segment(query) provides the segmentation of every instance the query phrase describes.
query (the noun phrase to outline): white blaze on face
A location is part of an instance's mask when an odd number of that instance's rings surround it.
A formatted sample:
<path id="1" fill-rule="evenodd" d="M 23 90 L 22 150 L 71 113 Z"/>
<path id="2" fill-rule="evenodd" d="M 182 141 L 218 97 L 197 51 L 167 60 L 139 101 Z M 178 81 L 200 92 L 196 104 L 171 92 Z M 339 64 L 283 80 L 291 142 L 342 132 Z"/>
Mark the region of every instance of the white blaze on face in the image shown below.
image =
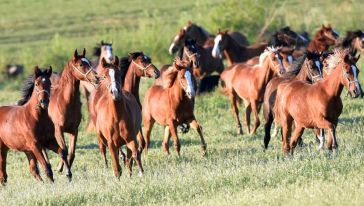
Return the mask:
<path id="1" fill-rule="evenodd" d="M 359 84 L 358 78 L 357 67 L 355 65 L 351 65 L 351 66 L 353 73 L 355 84 L 356 89 L 359 94 L 361 93 L 361 89 L 359 88 L 361 88 Z"/>
<path id="2" fill-rule="evenodd" d="M 105 50 L 106 54 L 105 52 L 105 58 L 108 63 L 110 63 L 110 62 L 113 58 L 112 47 L 110 46 L 104 46 L 106 47 Z"/>
<path id="3" fill-rule="evenodd" d="M 293 62 L 293 57 L 294 56 L 290 55 L 287 57 L 289 64 L 292 64 Z"/>
<path id="4" fill-rule="evenodd" d="M 186 91 L 187 89 L 186 93 L 189 94 L 190 94 L 191 97 L 194 97 L 195 96 L 195 92 L 192 80 L 192 76 L 191 72 L 187 70 L 184 75 L 187 81 L 187 86 Z"/>
<path id="5" fill-rule="evenodd" d="M 315 61 L 315 64 L 318 69 L 320 77 L 323 78 L 322 73 L 321 69 L 322 71 L 321 65 L 319 61 Z"/>
<path id="6" fill-rule="evenodd" d="M 299 34 L 297 34 L 300 39 L 305 42 L 308 42 L 308 40 L 303 36 Z"/>
<path id="7" fill-rule="evenodd" d="M 216 36 L 214 40 L 214 46 L 212 52 L 212 56 L 216 58 L 219 58 L 217 57 L 221 58 L 222 54 L 221 56 L 221 52 L 219 46 L 219 45 L 222 39 L 222 35 L 220 34 Z"/>
<path id="8" fill-rule="evenodd" d="M 110 91 L 112 92 L 113 99 L 119 98 L 118 97 L 118 90 L 115 77 L 115 70 L 113 69 L 109 69 L 109 72 L 108 72 L 111 79 Z"/>

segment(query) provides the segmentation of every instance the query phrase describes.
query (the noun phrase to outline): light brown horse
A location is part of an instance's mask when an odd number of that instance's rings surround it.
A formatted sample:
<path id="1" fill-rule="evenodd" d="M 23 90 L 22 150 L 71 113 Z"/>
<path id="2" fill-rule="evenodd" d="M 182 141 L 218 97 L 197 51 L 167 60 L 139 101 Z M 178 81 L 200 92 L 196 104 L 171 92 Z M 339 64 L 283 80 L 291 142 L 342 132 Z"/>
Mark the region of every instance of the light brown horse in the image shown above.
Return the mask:
<path id="1" fill-rule="evenodd" d="M 218 32 L 215 38 L 214 42 L 214 46 L 212 52 L 212 56 L 216 58 L 222 58 L 224 54 L 228 62 L 228 66 L 230 66 L 234 64 L 235 63 L 244 62 L 256 56 L 258 56 L 262 53 L 263 53 L 268 44 L 266 43 L 261 43 L 249 46 L 240 45 L 239 43 L 235 41 L 232 37 L 228 35 L 228 31 L 223 32 Z"/>
<path id="2" fill-rule="evenodd" d="M 352 97 L 356 98 L 361 94 L 358 78 L 359 71 L 355 64 L 359 58 L 350 56 L 348 50 L 334 50 L 334 54 L 329 57 L 327 70 L 329 74 L 325 79 L 314 84 L 309 84 L 298 80 L 287 83 L 283 83 L 278 86 L 275 105 L 274 109 L 275 121 L 282 126 L 282 137 L 283 135 L 282 149 L 285 154 L 288 150 L 292 154 L 298 140 L 302 135 L 305 128 L 323 128 L 329 130 L 328 145 L 328 150 L 336 149 L 338 146 L 336 138 L 336 129 L 339 117 L 342 111 L 343 106 L 342 101 L 340 96 L 344 85 L 350 93 Z M 295 126 L 291 139 L 289 144 L 289 138 L 291 135 L 293 121 Z"/>
<path id="3" fill-rule="evenodd" d="M 195 46 L 197 51 L 195 53 L 199 53 L 199 66 L 194 69 L 195 74 L 198 79 L 202 79 L 203 77 L 208 75 L 214 72 L 216 72 L 220 74 L 224 69 L 223 61 L 221 59 L 215 58 L 213 57 L 211 52 L 212 52 L 213 47 L 203 47 L 199 45 L 196 42 L 196 46 Z M 173 50 L 173 53 L 183 50 L 185 51 L 187 50 L 183 49 L 186 45 L 186 42 L 192 40 L 189 38 L 187 38 L 187 34 L 185 30 L 181 30 L 179 34 L 177 35 L 173 44 L 174 48 L 177 50 Z M 182 58 L 182 56 L 179 57 Z"/>
<path id="4" fill-rule="evenodd" d="M 168 72 L 167 76 L 170 80 L 170 86 L 166 88 L 160 85 L 154 85 L 150 88 L 148 90 L 145 96 L 143 108 L 143 118 L 145 133 L 146 145 L 146 149 L 149 148 L 151 131 L 153 126 L 156 121 L 160 124 L 165 126 L 165 136 L 163 142 L 163 149 L 166 154 L 169 154 L 169 140 L 172 135 L 174 142 L 174 146 L 179 156 L 180 152 L 180 143 L 176 129 L 178 125 L 189 124 L 192 128 L 196 129 L 200 137 L 202 145 L 203 153 L 204 155 L 206 152 L 206 144 L 202 132 L 202 128 L 195 118 L 194 111 L 194 100 L 195 92 L 192 72 L 190 68 L 190 62 L 186 61 L 182 61 L 177 57 L 173 64 L 173 68 L 167 70 Z"/>
<path id="5" fill-rule="evenodd" d="M 98 83 L 97 73 L 92 69 L 90 62 L 85 56 L 86 51 L 84 48 L 82 55 L 78 55 L 77 49 L 74 53 L 73 57 L 66 63 L 58 81 L 58 83 L 52 90 L 52 94 L 50 98 L 49 111 L 50 116 L 55 125 L 55 135 L 58 143 L 62 149 L 67 149 L 64 138 L 64 132 L 69 134 L 69 143 L 70 151 L 68 157 L 69 164 L 71 167 L 75 156 L 75 152 L 78 133 L 78 128 L 80 124 L 82 115 L 81 112 L 80 89 L 79 91 L 80 81 L 85 81 L 96 86 Z M 58 171 L 62 171 L 63 163 L 61 162 L 58 167 Z"/>
<path id="6" fill-rule="evenodd" d="M 46 159 L 42 151 L 44 147 L 46 147 L 58 153 L 66 164 L 68 167 L 67 160 L 67 154 L 63 153 L 58 145 L 54 136 L 54 126 L 48 115 L 48 107 L 50 95 L 51 83 L 49 79 L 52 73 L 52 68 L 42 71 L 37 67 L 35 67 L 33 75 L 23 87 L 23 99 L 18 102 L 19 106 L 6 106 L 0 107 L 0 179 L 0 183 L 4 185 L 7 181 L 6 160 L 8 151 L 11 149 L 24 152 L 28 158 L 30 173 L 38 180 L 42 181 L 37 165 L 38 161 L 43 168 L 47 177 L 53 182 L 53 174 L 50 163 Z M 70 180 L 72 175 L 69 169 L 67 175 Z"/>
<path id="7" fill-rule="evenodd" d="M 111 63 L 107 63 L 105 59 L 102 59 L 102 69 L 100 70 L 101 84 L 100 88 L 94 91 L 92 95 L 90 108 L 92 120 L 95 122 L 96 128 L 96 132 L 99 143 L 100 152 L 104 157 L 106 163 L 105 149 L 104 144 L 109 148 L 113 163 L 114 175 L 119 179 L 121 172 L 121 168 L 119 162 L 118 153 L 121 146 L 126 144 L 127 148 L 127 164 L 131 176 L 132 164 L 131 156 L 137 163 L 141 175 L 143 171 L 140 154 L 137 148 L 136 136 L 140 129 L 141 125 L 141 110 L 136 99 L 132 94 L 121 89 L 121 72 L 119 66 L 119 60 L 116 55 L 114 61 Z"/>
<path id="8" fill-rule="evenodd" d="M 316 52 L 318 53 L 323 52 L 328 50 L 330 46 L 332 46 L 338 43 L 339 34 L 329 25 L 328 26 L 322 25 L 322 26 L 318 32 L 317 30 L 317 32 L 309 44 L 307 48 L 308 51 L 312 52 Z"/>
<path id="9" fill-rule="evenodd" d="M 239 117 L 239 113 L 237 105 L 237 100 L 240 96 L 244 101 L 245 107 L 245 122 L 249 133 L 250 131 L 250 115 L 253 110 L 254 117 L 254 127 L 251 133 L 254 134 L 260 123 L 258 116 L 259 106 L 263 101 L 263 97 L 265 90 L 265 88 L 269 81 L 275 76 L 280 73 L 285 73 L 285 69 L 282 62 L 283 61 L 282 57 L 279 53 L 279 48 L 268 48 L 260 56 L 259 64 L 253 65 L 241 63 L 232 66 L 224 71 L 221 75 L 221 79 L 226 92 L 228 93 L 232 111 L 238 126 L 238 134 L 243 134 Z"/>
<path id="10" fill-rule="evenodd" d="M 189 21 L 186 26 L 183 27 L 175 37 L 172 42 L 169 48 L 169 54 L 173 54 L 178 51 L 181 47 L 181 42 L 183 42 L 187 39 L 194 39 L 199 46 L 206 48 L 213 47 L 214 41 L 213 42 L 214 36 L 210 34 L 201 26 L 195 24 L 190 21 Z M 249 45 L 247 38 L 242 34 L 238 32 L 230 31 L 229 32 L 228 34 L 236 41 L 240 43 L 238 44 L 245 45 Z M 181 33 L 183 33 L 186 35 L 181 35 Z"/>
<path id="11" fill-rule="evenodd" d="M 280 77 L 275 77 L 268 83 L 264 94 L 263 111 L 265 122 L 264 126 L 265 130 L 264 145 L 266 150 L 271 138 L 271 134 L 270 132 L 273 121 L 274 121 L 273 116 L 273 109 L 276 97 L 277 89 L 279 85 L 283 82 L 287 82 L 295 80 L 299 80 L 304 81 L 311 83 L 315 82 L 323 78 L 323 65 L 321 61 L 321 57 L 320 54 L 313 52 L 308 52 L 301 57 L 291 68 L 291 70 L 284 74 Z M 275 134 L 277 128 L 275 128 Z"/>

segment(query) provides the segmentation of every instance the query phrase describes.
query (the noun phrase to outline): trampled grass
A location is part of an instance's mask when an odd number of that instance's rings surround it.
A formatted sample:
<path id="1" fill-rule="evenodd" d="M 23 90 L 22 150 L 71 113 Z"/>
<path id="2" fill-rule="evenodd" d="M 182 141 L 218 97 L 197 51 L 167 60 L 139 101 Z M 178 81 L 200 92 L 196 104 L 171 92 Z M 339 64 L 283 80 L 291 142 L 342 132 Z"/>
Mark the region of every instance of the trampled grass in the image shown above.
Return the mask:
<path id="1" fill-rule="evenodd" d="M 64 174 L 55 174 L 56 183 L 37 183 L 29 173 L 27 160 L 24 154 L 14 151 L 9 153 L 7 167 L 9 176 L 7 187 L 0 187 L 0 205 L 102 205 L 122 204 L 127 205 L 300 205 L 364 205 L 364 166 L 364 141 L 362 137 L 364 120 L 363 100 L 344 97 L 344 110 L 337 129 L 338 133 L 339 151 L 335 154 L 317 150 L 317 144 L 311 131 L 306 131 L 303 137 L 305 146 L 297 150 L 293 158 L 282 155 L 279 137 L 273 138 L 268 151 L 263 151 L 263 130 L 260 126 L 257 135 L 237 135 L 235 125 L 227 98 L 216 91 L 210 94 L 198 96 L 196 102 L 196 115 L 203 128 L 208 147 L 208 157 L 202 157 L 199 139 L 196 132 L 192 130 L 187 134 L 180 134 L 182 145 L 181 157 L 177 157 L 171 145 L 171 156 L 164 156 L 161 147 L 163 127 L 155 125 L 152 135 L 152 144 L 149 154 L 142 158 L 145 171 L 144 177 L 137 177 L 137 167 L 130 179 L 124 166 L 121 180 L 114 179 L 110 163 L 109 168 L 105 168 L 97 147 L 95 133 L 85 133 L 85 121 L 81 126 L 73 171 L 74 179 L 69 184 Z M 360 13 L 360 3 L 353 1 L 325 1 L 317 2 L 276 1 L 207 1 L 203 0 L 191 1 L 117 1 L 99 2 L 69 1 L 63 2 L 31 1 L 6 1 L 2 0 L 0 9 L 2 16 L 0 20 L 0 63 L 17 62 L 26 64 L 28 75 L 32 66 L 38 64 L 42 66 L 51 64 L 59 70 L 72 53 L 75 48 L 91 48 L 102 39 L 114 41 L 115 54 L 121 55 L 133 50 L 145 50 L 159 65 L 170 62 L 172 58 L 167 52 L 170 41 L 181 26 L 190 19 L 205 26 L 212 31 L 218 28 L 233 28 L 247 33 L 251 41 L 255 40 L 255 36 L 274 13 L 275 8 L 279 10 L 267 31 L 289 23 L 295 30 L 306 29 L 312 33 L 323 23 L 330 23 L 342 33 L 349 29 L 363 29 L 363 17 Z M 0 105 L 14 103 L 19 97 L 19 88 L 22 78 L 12 81 L 1 81 L 0 86 Z M 152 80 L 142 79 L 141 94 L 152 84 Z M 51 153 L 51 162 L 54 170 L 57 166 L 58 158 Z M 84 108 L 83 112 L 86 120 L 87 114 Z M 223 13 L 230 9 L 232 13 Z"/>

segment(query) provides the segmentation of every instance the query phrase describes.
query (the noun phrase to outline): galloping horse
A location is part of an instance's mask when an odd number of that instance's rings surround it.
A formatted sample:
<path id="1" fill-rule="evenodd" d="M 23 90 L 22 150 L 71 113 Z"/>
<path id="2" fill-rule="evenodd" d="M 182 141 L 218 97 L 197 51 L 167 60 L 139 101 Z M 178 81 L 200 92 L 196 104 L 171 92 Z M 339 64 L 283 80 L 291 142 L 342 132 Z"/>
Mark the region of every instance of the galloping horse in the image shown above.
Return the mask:
<path id="1" fill-rule="evenodd" d="M 196 73 L 196 77 L 200 79 L 201 79 L 205 76 L 209 75 L 215 71 L 220 74 L 224 69 L 224 66 L 222 60 L 217 58 L 214 58 L 211 53 L 213 48 L 211 47 L 203 47 L 199 45 L 196 42 L 195 46 L 197 51 L 195 53 L 199 53 L 199 69 L 193 69 L 197 71 Z M 191 38 L 187 38 L 187 34 L 185 30 L 181 30 L 181 31 L 176 37 L 176 41 L 173 43 L 174 47 L 172 48 L 177 48 L 172 52 L 174 53 L 177 51 L 186 50 L 184 49 L 183 49 L 188 41 L 191 41 Z"/>
<path id="2" fill-rule="evenodd" d="M 160 125 L 165 125 L 165 136 L 163 142 L 163 148 L 165 153 L 169 154 L 169 140 L 172 134 L 174 142 L 174 146 L 179 156 L 180 152 L 180 146 L 181 148 L 176 129 L 178 125 L 189 124 L 192 128 L 196 129 L 200 137 L 204 155 L 206 152 L 206 144 L 202 132 L 202 128 L 196 120 L 194 113 L 194 101 L 195 91 L 193 83 L 193 76 L 190 67 L 190 62 L 181 60 L 177 57 L 173 64 L 173 68 L 167 70 L 166 75 L 170 80 L 170 86 L 166 88 L 160 85 L 154 85 L 150 88 L 148 90 L 145 96 L 143 108 L 143 119 L 145 131 L 146 149 L 149 148 L 151 131 L 156 120 Z"/>
<path id="3" fill-rule="evenodd" d="M 347 50 L 334 50 L 334 54 L 329 56 L 328 63 L 328 76 L 324 79 L 313 84 L 309 84 L 302 81 L 297 80 L 286 83 L 281 83 L 278 87 L 274 109 L 275 121 L 281 125 L 283 136 L 282 149 L 284 153 L 289 151 L 292 155 L 298 139 L 303 135 L 304 128 L 323 128 L 329 130 L 328 145 L 328 150 L 336 149 L 338 146 L 336 138 L 336 128 L 343 106 L 340 96 L 344 86 L 346 87 L 352 97 L 357 98 L 360 94 L 360 84 L 358 80 L 358 75 L 359 71 L 355 64 L 360 57 L 352 57 Z M 294 121 L 295 128 L 290 143 L 288 142 L 291 135 L 292 125 Z"/>
<path id="4" fill-rule="evenodd" d="M 101 84 L 99 89 L 94 91 L 93 98 L 90 99 L 90 110 L 92 119 L 96 126 L 96 132 L 99 143 L 100 151 L 104 158 L 107 164 L 104 144 L 109 148 L 113 163 L 114 175 L 119 179 L 121 172 L 121 168 L 119 163 L 118 152 L 121 146 L 125 144 L 127 145 L 127 154 L 129 171 L 131 176 L 132 164 L 131 155 L 137 163 L 142 175 L 143 171 L 140 154 L 137 148 L 136 136 L 141 126 L 141 110 L 136 99 L 132 94 L 121 89 L 121 72 L 119 68 L 119 60 L 116 55 L 114 61 L 108 64 L 105 59 L 101 60 L 100 74 L 101 80 Z"/>
<path id="5" fill-rule="evenodd" d="M 181 42 L 183 42 L 187 39 L 192 39 L 196 40 L 197 44 L 202 47 L 207 48 L 208 48 L 213 46 L 213 42 L 214 36 L 210 34 L 202 27 L 195 24 L 190 21 L 189 21 L 186 26 L 183 27 L 175 37 L 169 48 L 169 54 L 173 54 L 178 51 L 181 47 Z M 236 41 L 240 43 L 238 44 L 245 45 L 249 45 L 249 43 L 246 37 L 242 34 L 238 32 L 234 32 L 230 31 L 228 34 Z M 181 33 L 183 33 L 186 35 L 181 35 Z"/>
<path id="6" fill-rule="evenodd" d="M 47 69 L 43 72 L 37 67 L 35 67 L 34 72 L 30 79 L 30 82 L 26 81 L 23 87 L 23 99 L 18 102 L 19 106 L 6 106 L 0 107 L 0 172 L 0 183 L 4 185 L 7 181 L 6 162 L 8 150 L 12 149 L 25 152 L 28 159 L 30 172 L 37 180 L 42 181 L 37 165 L 37 161 L 41 164 L 48 178 L 53 182 L 53 174 L 50 163 L 46 159 L 42 151 L 44 147 L 48 148 L 59 154 L 66 164 L 68 170 L 67 175 L 70 181 L 72 175 L 67 164 L 67 153 L 65 153 L 60 149 L 54 136 L 54 126 L 48 115 L 48 107 L 50 95 L 51 83 L 49 79 L 52 73 L 52 68 Z"/>
<path id="7" fill-rule="evenodd" d="M 262 101 L 266 86 L 271 79 L 278 73 L 283 74 L 285 71 L 282 61 L 282 57 L 279 53 L 279 48 L 271 48 L 269 47 L 260 55 L 259 64 L 255 65 L 251 65 L 242 63 L 236 64 L 225 70 L 221 75 L 221 79 L 227 93 L 228 93 L 232 111 L 238 126 L 238 134 L 243 134 L 239 117 L 239 113 L 237 105 L 238 101 L 237 102 L 238 96 L 244 100 L 245 108 L 245 119 L 248 132 L 250 132 L 250 115 L 253 110 L 254 117 L 254 127 L 251 133 L 254 134 L 260 123 L 258 115 L 259 107 Z"/>
<path id="8" fill-rule="evenodd" d="M 329 24 L 328 26 L 322 25 L 321 29 L 317 32 L 309 44 L 307 48 L 308 51 L 313 52 L 319 52 L 317 53 L 323 52 L 328 50 L 330 46 L 332 46 L 336 44 L 339 37 L 339 35 Z"/>
<path id="9" fill-rule="evenodd" d="M 50 98 L 49 111 L 50 116 L 55 125 L 55 135 L 58 143 L 62 149 L 67 149 L 64 138 L 64 132 L 70 134 L 69 138 L 70 142 L 69 144 L 70 150 L 68 158 L 69 165 L 71 166 L 75 157 L 75 150 L 78 134 L 78 129 L 82 116 L 81 111 L 80 90 L 79 92 L 80 81 L 86 81 L 95 86 L 98 84 L 98 80 L 96 72 L 92 68 L 89 60 L 85 57 L 86 51 L 84 48 L 82 55 L 79 55 L 76 49 L 73 56 L 66 64 L 59 78 L 58 83 L 52 90 L 52 94 Z M 63 167 L 63 163 L 59 163 L 58 171 L 62 171 Z"/>
<path id="10" fill-rule="evenodd" d="M 265 122 L 264 126 L 265 130 L 264 145 L 267 150 L 267 148 L 271 138 L 270 132 L 273 121 L 273 109 L 277 91 L 278 85 L 283 82 L 288 82 L 293 80 L 297 80 L 306 81 L 312 83 L 317 81 L 323 78 L 323 73 L 322 69 L 323 69 L 322 63 L 320 58 L 320 54 L 313 52 L 308 52 L 302 56 L 300 60 L 297 60 L 296 64 L 291 67 L 291 70 L 284 74 L 280 77 L 275 77 L 268 83 L 264 94 L 263 111 Z"/>
<path id="11" fill-rule="evenodd" d="M 355 51 L 353 50 L 357 50 L 361 52 L 364 52 L 364 33 L 360 30 L 356 30 L 358 31 L 348 31 L 347 34 L 342 43 L 342 47 L 345 48 L 349 48 L 351 53 Z"/>
<path id="12" fill-rule="evenodd" d="M 214 42 L 214 46 L 212 52 L 212 56 L 216 58 L 222 58 L 222 57 L 224 53 L 226 57 L 228 62 L 228 66 L 230 66 L 235 63 L 244 62 L 256 56 L 258 56 L 264 51 L 268 44 L 266 43 L 260 43 L 255 45 L 249 46 L 247 46 L 241 45 L 228 35 L 228 31 L 224 31 L 226 32 L 218 32 L 215 38 Z"/>

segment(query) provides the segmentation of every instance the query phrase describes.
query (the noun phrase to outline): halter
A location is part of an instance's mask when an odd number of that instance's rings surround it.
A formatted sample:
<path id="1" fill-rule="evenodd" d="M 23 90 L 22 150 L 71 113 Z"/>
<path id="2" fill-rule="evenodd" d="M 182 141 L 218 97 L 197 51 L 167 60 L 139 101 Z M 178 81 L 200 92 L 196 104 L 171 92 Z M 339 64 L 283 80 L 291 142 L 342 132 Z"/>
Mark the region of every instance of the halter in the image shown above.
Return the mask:
<path id="1" fill-rule="evenodd" d="M 97 87 L 97 85 L 95 84 L 87 77 L 92 70 L 93 70 L 91 66 L 90 69 L 85 73 L 84 73 L 80 70 L 73 64 L 70 65 L 74 68 L 72 69 L 74 69 L 78 72 L 86 79 L 88 83 L 92 84 L 96 89 Z"/>
<path id="2" fill-rule="evenodd" d="M 353 82 L 354 84 L 359 82 L 355 77 L 353 81 L 352 82 L 349 78 L 349 76 L 343 68 L 345 67 L 343 65 L 342 67 L 344 76 L 347 80 L 349 84 L 348 85 L 349 89 L 350 87 L 350 86 Z"/>
<path id="3" fill-rule="evenodd" d="M 41 102 L 40 104 L 41 98 L 38 96 L 42 93 L 46 93 L 48 96 L 49 99 L 50 97 L 50 92 L 47 92 L 49 91 L 43 89 L 41 90 L 38 89 L 38 86 L 35 86 L 35 91 L 37 95 L 38 103 L 36 106 L 36 108 L 40 108 L 40 106 Z"/>
<path id="4" fill-rule="evenodd" d="M 280 72 L 278 73 L 283 74 L 284 74 L 286 70 L 285 69 L 283 64 L 282 59 L 277 58 L 278 60 L 278 64 L 280 68 Z M 274 51 L 275 55 L 278 55 L 279 57 L 279 52 L 278 51 Z M 273 60 L 270 56 L 270 59 L 273 63 Z"/>
<path id="5" fill-rule="evenodd" d="M 149 64 L 145 67 L 142 66 L 138 64 L 133 60 L 132 59 L 132 63 L 134 63 L 137 67 L 139 70 L 143 71 L 144 76 L 146 76 L 146 70 L 153 64 L 151 63 Z"/>
<path id="6" fill-rule="evenodd" d="M 315 82 L 321 79 L 322 79 L 321 74 L 315 75 L 314 75 L 310 66 L 309 65 L 307 60 L 305 60 L 305 64 L 308 70 L 308 72 L 312 81 Z"/>
<path id="7" fill-rule="evenodd" d="M 190 54 L 189 54 L 187 50 L 184 49 L 184 53 L 186 54 L 189 59 L 190 59 L 195 56 L 197 56 L 198 53 L 197 52 Z"/>

